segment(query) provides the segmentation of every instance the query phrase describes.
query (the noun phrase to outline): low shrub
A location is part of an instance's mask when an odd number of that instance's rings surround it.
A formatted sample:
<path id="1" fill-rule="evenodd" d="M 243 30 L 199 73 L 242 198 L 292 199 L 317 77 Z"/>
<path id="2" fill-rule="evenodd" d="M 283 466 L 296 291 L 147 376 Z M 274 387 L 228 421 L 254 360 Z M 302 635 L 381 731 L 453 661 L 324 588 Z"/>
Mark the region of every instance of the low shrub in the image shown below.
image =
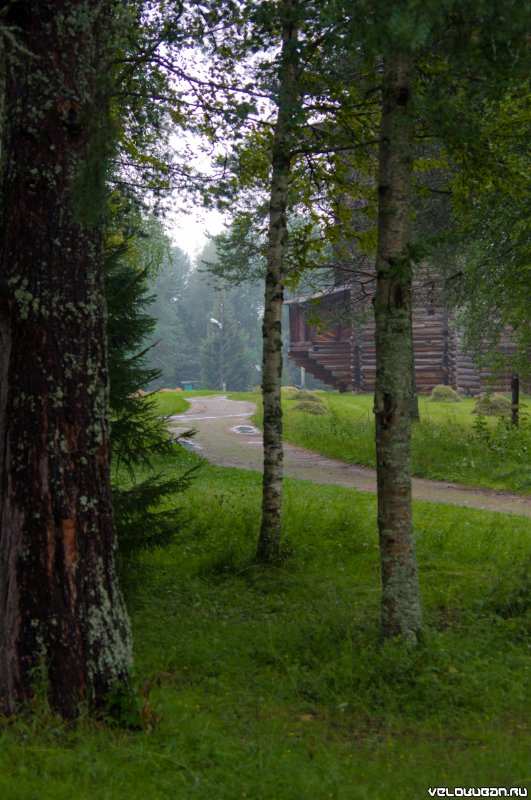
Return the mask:
<path id="1" fill-rule="evenodd" d="M 445 385 L 438 385 L 433 388 L 430 397 L 430 401 L 434 402 L 453 403 L 461 402 L 461 398 L 459 394 L 449 386 Z"/>

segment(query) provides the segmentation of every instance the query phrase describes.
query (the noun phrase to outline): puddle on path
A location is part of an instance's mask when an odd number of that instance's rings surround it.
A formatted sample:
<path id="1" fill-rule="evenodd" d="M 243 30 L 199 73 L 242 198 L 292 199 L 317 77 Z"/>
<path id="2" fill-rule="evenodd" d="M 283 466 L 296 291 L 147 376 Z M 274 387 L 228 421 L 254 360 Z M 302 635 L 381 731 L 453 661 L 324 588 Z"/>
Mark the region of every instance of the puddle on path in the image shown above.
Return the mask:
<path id="1" fill-rule="evenodd" d="M 187 438 L 177 438 L 174 443 L 179 445 L 184 448 L 191 451 L 197 452 L 203 450 L 202 446 L 195 442 Z"/>
<path id="2" fill-rule="evenodd" d="M 260 431 L 254 427 L 249 425 L 238 425 L 231 429 L 234 432 L 238 434 L 243 434 L 247 435 L 260 433 Z"/>

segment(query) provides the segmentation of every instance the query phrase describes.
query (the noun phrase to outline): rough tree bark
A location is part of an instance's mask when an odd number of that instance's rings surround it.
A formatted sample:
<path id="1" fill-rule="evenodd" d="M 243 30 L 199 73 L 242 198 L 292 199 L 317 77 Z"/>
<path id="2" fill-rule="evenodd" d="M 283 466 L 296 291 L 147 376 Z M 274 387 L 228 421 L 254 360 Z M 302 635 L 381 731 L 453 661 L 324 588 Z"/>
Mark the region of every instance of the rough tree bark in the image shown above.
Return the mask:
<path id="1" fill-rule="evenodd" d="M 5 84 L 5 48 L 2 39 L 2 32 L 0 28 L 0 48 L 1 46 L 0 55 L 0 175 L 2 171 L 2 136 L 4 117 Z M 0 215 L 1 213 L 1 205 L 0 207 Z"/>
<path id="2" fill-rule="evenodd" d="M 33 0 L 12 5 L 9 21 L 17 30 L 18 44 L 8 53 L 5 86 L 5 125 L 3 133 L 2 217 L 0 229 L 0 711 L 11 714 L 38 691 L 46 691 L 52 706 L 66 717 L 74 717 L 84 701 L 96 708 L 105 704 L 108 693 L 127 681 L 131 659 L 130 629 L 115 570 L 115 533 L 109 489 L 108 399 L 103 288 L 103 245 L 101 210 L 105 158 L 98 144 L 106 138 L 106 102 L 103 79 L 110 4 L 99 0 Z"/>
<path id="3" fill-rule="evenodd" d="M 284 262 L 287 234 L 286 210 L 292 155 L 292 134 L 297 113 L 299 96 L 297 82 L 297 52 L 298 30 L 295 13 L 296 0 L 283 0 L 282 9 L 284 15 L 277 118 L 275 127 L 272 160 L 272 176 L 271 180 L 263 329 L 263 358 L 262 371 L 264 446 L 263 486 L 262 499 L 262 520 L 256 557 L 259 562 L 272 562 L 280 556 L 283 464 L 281 391 L 282 355 L 282 317 L 284 282 Z"/>
<path id="4" fill-rule="evenodd" d="M 411 85 L 411 65 L 408 58 L 396 52 L 386 57 L 384 65 L 379 179 L 378 242 L 376 267 L 377 281 L 375 305 L 377 366 L 375 400 L 378 498 L 378 520 L 381 560 L 382 586 L 382 632 L 385 637 L 401 636 L 415 642 L 422 624 L 412 522 L 411 493 L 411 448 L 410 441 L 412 344 L 410 323 L 412 286 L 412 272 L 408 249 L 410 233 L 412 154 L 412 121 L 410 117 Z"/>

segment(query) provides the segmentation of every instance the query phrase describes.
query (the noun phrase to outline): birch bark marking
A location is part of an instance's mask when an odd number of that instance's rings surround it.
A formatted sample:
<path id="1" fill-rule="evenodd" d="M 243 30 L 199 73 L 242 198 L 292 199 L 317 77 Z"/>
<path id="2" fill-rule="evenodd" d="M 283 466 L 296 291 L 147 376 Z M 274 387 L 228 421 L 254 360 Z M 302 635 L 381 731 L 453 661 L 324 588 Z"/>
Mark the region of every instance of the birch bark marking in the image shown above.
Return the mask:
<path id="1" fill-rule="evenodd" d="M 382 582 L 382 632 L 385 637 L 401 636 L 415 643 L 422 624 L 412 521 L 410 420 L 412 349 L 410 317 L 411 313 L 412 273 L 408 252 L 410 236 L 410 202 L 412 163 L 412 122 L 410 116 L 411 82 L 411 64 L 409 58 L 395 52 L 385 58 L 384 68 L 380 148 L 377 271 L 375 307 L 377 368 L 374 406 L 376 434 L 379 532 Z"/>
<path id="2" fill-rule="evenodd" d="M 101 0 L 34 0 L 13 4 L 9 13 L 24 51 L 11 50 L 7 56 L 0 237 L 0 713 L 12 714 L 38 690 L 46 689 L 51 705 L 65 717 L 75 717 L 83 701 L 94 707 L 104 706 L 109 691 L 127 681 L 132 652 L 129 625 L 115 570 L 115 533 L 110 497 L 107 365 L 103 279 L 103 232 L 101 220 L 84 208 L 81 195 L 102 193 L 104 153 L 95 152 L 95 137 L 101 138 L 106 123 L 105 70 L 110 4 Z M 83 193 L 84 175 L 89 184 Z"/>
<path id="3" fill-rule="evenodd" d="M 298 108 L 297 65 L 297 50 L 298 28 L 293 12 L 296 8 L 296 0 L 284 0 L 282 6 L 284 16 L 279 84 L 278 111 L 274 134 L 270 196 L 268 237 L 263 328 L 263 354 L 262 377 L 264 428 L 264 457 L 262 503 L 262 520 L 256 556 L 258 561 L 271 562 L 278 558 L 280 554 L 283 460 L 281 390 L 282 356 L 282 317 L 284 282 L 284 262 L 287 234 L 286 208 L 292 155 L 292 133 Z"/>

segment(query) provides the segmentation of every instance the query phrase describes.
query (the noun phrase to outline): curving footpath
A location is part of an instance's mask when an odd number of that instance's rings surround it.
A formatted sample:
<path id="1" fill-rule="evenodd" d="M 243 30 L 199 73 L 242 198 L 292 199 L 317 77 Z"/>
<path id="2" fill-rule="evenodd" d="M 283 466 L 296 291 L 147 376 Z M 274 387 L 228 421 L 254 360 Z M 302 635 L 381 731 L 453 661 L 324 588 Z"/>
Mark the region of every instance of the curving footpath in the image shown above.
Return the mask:
<path id="1" fill-rule="evenodd" d="M 172 434 L 177 438 L 180 432 L 194 427 L 198 431 L 193 438 L 194 448 L 209 461 L 220 466 L 229 466 L 262 472 L 262 433 L 252 428 L 249 418 L 257 410 L 254 403 L 230 400 L 220 395 L 190 398 L 191 408 L 187 413 L 169 417 L 169 427 Z M 305 449 L 284 443 L 284 476 L 322 483 L 328 483 L 364 491 L 376 493 L 376 475 L 375 470 L 334 460 Z M 413 478 L 413 497 L 417 500 L 448 503 L 478 509 L 516 514 L 531 517 L 531 497 L 486 489 L 464 487 L 456 484 Z M 240 426 L 245 427 L 243 432 L 237 431 Z"/>

